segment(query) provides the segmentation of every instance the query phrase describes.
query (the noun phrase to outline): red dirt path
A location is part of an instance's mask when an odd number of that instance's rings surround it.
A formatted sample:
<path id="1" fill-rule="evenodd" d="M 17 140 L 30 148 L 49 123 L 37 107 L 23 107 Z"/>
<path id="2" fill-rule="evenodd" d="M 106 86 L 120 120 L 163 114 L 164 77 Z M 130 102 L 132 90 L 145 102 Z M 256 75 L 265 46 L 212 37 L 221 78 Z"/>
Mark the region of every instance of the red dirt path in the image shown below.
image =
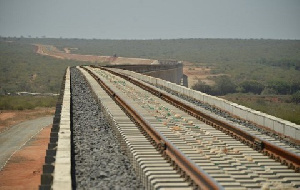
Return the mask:
<path id="1" fill-rule="evenodd" d="M 11 158 L 7 164 L 0 173 L 0 190 L 19 190 L 38 189 L 40 182 L 42 171 L 42 167 L 44 163 L 45 155 L 50 136 L 51 125 L 46 127 L 38 134 L 33 138 L 20 150 L 15 153 Z"/>
<path id="2" fill-rule="evenodd" d="M 23 111 L 15 110 L 4 110 L 0 111 L 0 133 L 8 129 L 12 126 L 27 120 L 29 120 L 44 116 L 53 115 L 55 111 L 55 108 L 35 108 L 37 109 L 29 110 L 21 110 Z"/>
<path id="3" fill-rule="evenodd" d="M 113 65 L 126 64 L 144 64 L 148 65 L 153 64 L 158 64 L 157 60 L 149 59 L 136 58 L 118 57 L 104 56 L 88 55 L 74 54 L 70 52 L 68 48 L 67 47 L 68 52 L 65 47 L 65 51 L 61 51 L 59 50 L 54 46 L 49 45 L 35 44 L 36 48 L 36 53 L 43 55 L 50 56 L 60 59 L 66 59 L 82 61 L 97 62 L 108 62 Z"/>

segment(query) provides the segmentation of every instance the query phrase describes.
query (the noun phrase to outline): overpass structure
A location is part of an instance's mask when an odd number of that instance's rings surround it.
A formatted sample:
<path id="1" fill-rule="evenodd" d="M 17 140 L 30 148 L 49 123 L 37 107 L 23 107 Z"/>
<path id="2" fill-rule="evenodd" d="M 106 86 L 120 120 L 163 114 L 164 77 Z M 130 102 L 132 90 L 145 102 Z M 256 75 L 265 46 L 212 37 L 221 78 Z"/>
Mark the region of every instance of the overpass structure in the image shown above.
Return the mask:
<path id="1" fill-rule="evenodd" d="M 145 75 L 157 78 L 171 82 L 179 85 L 188 86 L 188 83 L 187 76 L 183 74 L 183 65 L 181 61 L 167 60 L 158 60 L 158 64 L 153 65 L 137 64 L 131 65 L 133 64 L 123 65 L 108 65 L 105 67 L 112 68 L 117 68 L 125 70 L 133 71 Z"/>
<path id="2" fill-rule="evenodd" d="M 130 65 L 105 67 L 101 68 L 95 66 L 67 69 L 62 85 L 61 93 L 53 122 L 53 126 L 44 166 L 40 189 L 67 189 L 78 188 L 81 183 L 83 169 L 92 173 L 92 169 L 78 167 L 84 164 L 81 158 L 77 163 L 77 159 L 82 152 L 92 151 L 91 156 L 80 155 L 84 158 L 89 157 L 96 159 L 95 152 L 101 156 L 101 151 L 96 148 L 83 149 L 74 136 L 74 122 L 78 122 L 75 117 L 74 104 L 79 102 L 74 100 L 79 95 L 74 95 L 76 85 L 88 86 L 92 95 L 102 111 L 101 119 L 105 118 L 108 124 L 115 134 L 120 142 L 121 148 L 128 157 L 142 184 L 145 189 L 246 189 L 266 187 L 275 189 L 300 187 L 300 126 L 284 120 L 239 105 L 226 100 L 184 87 L 179 82 L 182 76 L 176 77 L 169 75 L 170 71 L 181 75 L 182 64 L 169 67 L 163 66 L 134 66 Z M 105 181 L 102 177 L 109 174 L 88 174 L 88 176 L 97 176 L 86 180 L 95 180 L 90 184 L 98 184 Z M 84 111 L 82 107 L 78 114 L 83 114 L 87 121 L 93 116 L 95 111 Z M 74 83 L 78 77 L 82 77 L 83 83 Z M 93 128 L 89 134 L 97 133 L 98 129 Z M 84 98 L 87 90 L 79 90 Z M 153 76 L 167 76 L 164 80 Z M 87 188 L 95 188 L 98 186 L 81 186 Z M 84 137 L 94 142 L 91 136 Z M 89 126 L 82 126 L 85 130 L 89 130 Z M 75 151 L 79 147 L 79 152 Z M 92 159 L 88 159 L 89 164 Z M 101 167 L 97 168 L 101 171 Z"/>

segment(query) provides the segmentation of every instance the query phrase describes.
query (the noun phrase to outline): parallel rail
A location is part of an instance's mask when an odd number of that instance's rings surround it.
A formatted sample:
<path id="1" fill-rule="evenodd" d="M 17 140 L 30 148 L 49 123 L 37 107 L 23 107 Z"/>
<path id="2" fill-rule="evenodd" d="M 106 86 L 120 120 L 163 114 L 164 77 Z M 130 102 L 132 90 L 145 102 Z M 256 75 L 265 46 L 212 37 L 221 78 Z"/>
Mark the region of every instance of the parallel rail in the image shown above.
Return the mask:
<path id="1" fill-rule="evenodd" d="M 294 169 L 296 172 L 300 172 L 300 156 L 273 143 L 266 140 L 253 135 L 248 132 L 227 123 L 219 120 L 194 108 L 179 101 L 175 99 L 166 93 L 161 92 L 156 90 L 156 89 L 144 84 L 137 80 L 130 77 L 103 67 L 100 69 L 107 71 L 128 81 L 134 84 L 156 96 L 177 107 L 193 116 L 207 124 L 229 135 L 252 148 L 267 155 L 271 158 L 282 163 L 282 164 L 286 165 L 290 168 Z M 152 138 L 157 139 L 156 135 L 154 133 Z"/>
<path id="2" fill-rule="evenodd" d="M 174 162 L 175 167 L 180 167 L 182 176 L 186 178 L 191 184 L 194 188 L 207 189 L 222 189 L 224 188 L 220 185 L 203 170 L 187 157 L 179 150 L 178 150 L 174 144 L 167 139 L 158 131 L 135 110 L 135 108 L 131 107 L 129 103 L 123 98 L 117 94 L 107 85 L 99 78 L 95 75 L 88 69 L 83 67 L 102 87 L 118 104 L 126 110 L 127 114 L 131 116 L 138 125 L 141 126 L 144 131 L 151 137 L 152 143 L 157 149 L 159 151 L 170 161 Z"/>

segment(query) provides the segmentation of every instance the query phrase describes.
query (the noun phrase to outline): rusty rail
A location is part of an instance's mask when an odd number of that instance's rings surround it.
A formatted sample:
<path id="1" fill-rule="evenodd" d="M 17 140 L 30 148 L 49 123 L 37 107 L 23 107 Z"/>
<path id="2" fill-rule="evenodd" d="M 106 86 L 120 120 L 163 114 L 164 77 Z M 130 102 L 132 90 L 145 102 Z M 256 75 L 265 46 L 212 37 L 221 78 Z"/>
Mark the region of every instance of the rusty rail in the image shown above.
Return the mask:
<path id="1" fill-rule="evenodd" d="M 90 70 L 84 67 L 83 67 L 101 86 L 112 98 L 115 101 L 126 111 L 128 115 L 130 115 L 135 122 L 146 132 L 151 139 L 152 143 L 165 157 L 171 161 L 176 168 L 180 167 L 181 175 L 196 189 L 222 189 L 224 188 L 220 185 L 203 170 L 187 157 L 179 150 L 177 149 L 175 145 L 166 138 L 158 131 L 146 120 L 123 98 L 116 93 Z"/>
<path id="2" fill-rule="evenodd" d="M 175 99 L 166 93 L 160 92 L 155 89 L 155 88 L 145 85 L 139 81 L 128 76 L 124 75 L 103 67 L 101 69 L 105 70 L 126 80 L 134 84 L 158 97 L 188 113 L 193 116 L 207 124 L 229 135 L 245 144 L 277 161 L 281 162 L 282 164 L 286 165 L 290 168 L 294 169 L 296 172 L 300 172 L 300 156 L 292 152 L 264 139 L 255 136 L 239 128 L 229 124 L 223 121 L 218 120 L 215 118 L 198 110 Z"/>

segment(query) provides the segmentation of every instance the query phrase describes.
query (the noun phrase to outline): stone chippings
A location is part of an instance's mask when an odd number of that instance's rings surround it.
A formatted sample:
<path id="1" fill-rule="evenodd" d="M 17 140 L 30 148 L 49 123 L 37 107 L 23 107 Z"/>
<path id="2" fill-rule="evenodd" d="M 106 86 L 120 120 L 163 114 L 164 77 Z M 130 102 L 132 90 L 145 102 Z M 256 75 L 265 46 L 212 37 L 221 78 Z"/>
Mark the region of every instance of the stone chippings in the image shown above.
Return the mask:
<path id="1" fill-rule="evenodd" d="M 111 128 L 107 122 L 100 107 L 94 99 L 86 81 L 84 79 L 79 70 L 72 68 L 71 71 L 71 78 L 73 114 L 73 136 L 74 150 L 75 170 L 76 189 L 143 189 L 143 188 L 134 171 L 127 156 L 122 152 L 119 144 Z"/>

